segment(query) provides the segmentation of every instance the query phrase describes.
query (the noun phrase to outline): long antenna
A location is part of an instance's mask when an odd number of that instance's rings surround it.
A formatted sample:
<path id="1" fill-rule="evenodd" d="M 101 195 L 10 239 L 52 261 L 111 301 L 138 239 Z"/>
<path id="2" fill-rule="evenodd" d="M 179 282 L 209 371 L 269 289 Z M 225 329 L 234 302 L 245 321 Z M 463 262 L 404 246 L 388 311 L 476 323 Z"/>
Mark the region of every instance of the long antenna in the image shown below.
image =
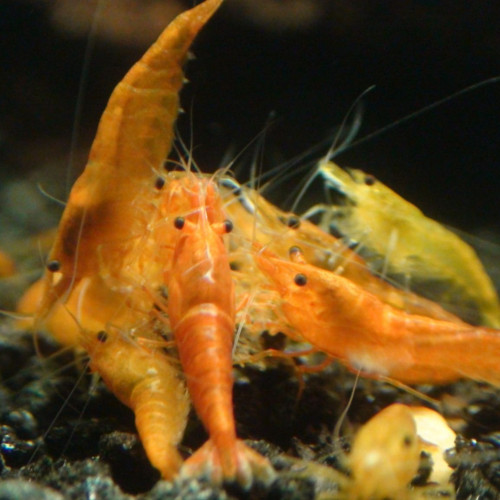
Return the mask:
<path id="1" fill-rule="evenodd" d="M 96 35 L 100 21 L 102 17 L 102 13 L 107 0 L 98 0 L 97 4 L 87 38 L 78 90 L 74 113 L 74 119 L 71 137 L 70 148 L 67 166 L 65 191 L 66 189 L 66 198 L 68 198 L 73 180 L 74 161 L 75 151 L 79 140 L 81 125 L 82 112 L 85 99 L 84 98 L 88 84 L 90 63 L 95 45 Z"/>

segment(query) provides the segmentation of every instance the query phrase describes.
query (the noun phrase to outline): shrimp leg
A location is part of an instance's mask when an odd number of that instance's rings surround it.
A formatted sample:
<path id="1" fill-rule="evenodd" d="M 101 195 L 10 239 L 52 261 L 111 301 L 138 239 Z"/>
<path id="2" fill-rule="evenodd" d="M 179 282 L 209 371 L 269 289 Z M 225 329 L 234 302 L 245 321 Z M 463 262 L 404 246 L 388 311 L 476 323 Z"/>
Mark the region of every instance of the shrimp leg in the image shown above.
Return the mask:
<path id="1" fill-rule="evenodd" d="M 377 297 L 344 277 L 308 264 L 304 260 L 299 249 L 291 248 L 292 262 L 277 258 L 272 252 L 261 248 L 254 257 L 258 266 L 270 280 L 271 286 L 277 289 L 283 300 L 281 308 L 290 325 L 302 335 L 303 339 L 322 351 L 367 376 L 392 378 L 405 383 L 442 383 L 465 377 L 487 382 L 496 386 L 500 386 L 500 330 L 439 320 L 399 310 L 383 302 Z"/>

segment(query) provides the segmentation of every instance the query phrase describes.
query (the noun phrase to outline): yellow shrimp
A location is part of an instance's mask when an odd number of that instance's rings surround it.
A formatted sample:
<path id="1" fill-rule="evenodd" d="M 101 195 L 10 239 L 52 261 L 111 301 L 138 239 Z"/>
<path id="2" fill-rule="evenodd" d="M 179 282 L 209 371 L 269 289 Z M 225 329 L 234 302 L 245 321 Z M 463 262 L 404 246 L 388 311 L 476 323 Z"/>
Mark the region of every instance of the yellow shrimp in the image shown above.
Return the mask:
<path id="1" fill-rule="evenodd" d="M 500 304 L 494 287 L 475 252 L 455 234 L 437 222 L 427 217 L 417 208 L 372 176 L 355 169 L 342 169 L 330 160 L 319 165 L 319 171 L 325 180 L 326 185 L 345 196 L 348 203 L 344 206 L 319 206 L 312 209 L 325 211 L 320 225 L 327 231 L 332 227 L 350 239 L 358 242 L 369 251 L 384 258 L 384 267 L 390 275 L 399 276 L 411 285 L 417 282 L 428 285 L 426 292 L 430 298 L 444 304 L 455 313 L 465 315 L 465 319 L 496 328 L 500 328 Z M 471 311 L 472 315 L 467 316 L 467 311 Z M 474 310 L 479 317 L 474 317 Z"/>
<path id="2" fill-rule="evenodd" d="M 418 407 L 413 408 L 400 404 L 393 404 L 378 413 L 362 426 L 355 436 L 351 451 L 347 458 L 347 465 L 352 475 L 346 486 L 346 500 L 366 500 L 387 499 L 410 500 L 417 498 L 425 498 L 426 491 L 445 493 L 447 498 L 454 498 L 453 488 L 448 483 L 451 471 L 444 461 L 443 454 L 446 449 L 454 446 L 454 434 L 439 414 L 426 408 Z M 439 464 L 440 470 L 438 485 L 411 488 L 410 483 L 417 474 L 421 459 L 421 453 L 430 449 L 433 454 L 433 460 Z M 438 432 L 429 437 L 422 428 L 422 416 L 429 421 L 438 426 Z M 440 432 L 448 438 L 441 446 L 426 441 L 425 437 L 433 441 L 440 438 Z M 443 463 L 447 470 L 442 473 Z"/>
<path id="3" fill-rule="evenodd" d="M 120 401 L 133 410 L 135 417 L 135 424 L 150 463 L 159 470 L 164 478 L 171 479 L 176 476 L 182 464 L 182 459 L 177 450 L 177 446 L 183 437 L 190 405 L 185 386 L 179 375 L 179 370 L 173 366 L 170 359 L 159 349 L 149 349 L 137 343 L 129 334 L 114 327 L 108 327 L 107 330 L 93 331 L 80 330 L 80 345 L 89 355 L 91 369 L 100 375 L 107 386 Z M 90 279 L 84 277 L 83 282 Z"/>
<path id="4" fill-rule="evenodd" d="M 442 416 L 429 408 L 408 406 L 396 403 L 384 408 L 358 429 L 353 438 L 350 452 L 345 455 L 342 451 L 338 459 L 340 470 L 328 466 L 296 459 L 289 459 L 295 477 L 301 477 L 314 480 L 318 500 L 419 500 L 444 497 L 453 500 L 455 496 L 454 488 L 450 481 L 452 470 L 444 458 L 444 453 L 455 446 L 454 442 L 456 436 Z"/>

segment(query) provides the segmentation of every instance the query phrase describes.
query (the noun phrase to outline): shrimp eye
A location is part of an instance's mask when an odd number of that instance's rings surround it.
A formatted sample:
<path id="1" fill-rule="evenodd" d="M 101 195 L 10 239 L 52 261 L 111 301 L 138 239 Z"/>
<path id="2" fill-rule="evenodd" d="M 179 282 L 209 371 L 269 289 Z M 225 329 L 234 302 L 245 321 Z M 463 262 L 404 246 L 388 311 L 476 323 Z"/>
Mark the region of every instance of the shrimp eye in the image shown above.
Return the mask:
<path id="1" fill-rule="evenodd" d="M 366 175 L 364 179 L 364 183 L 368 186 L 371 186 L 375 184 L 376 180 L 374 176 L 370 175 Z"/>
<path id="2" fill-rule="evenodd" d="M 228 220 L 226 220 L 222 223 L 224 224 L 224 229 L 226 233 L 228 233 L 232 231 L 234 226 L 233 225 L 232 221 Z"/>
<path id="3" fill-rule="evenodd" d="M 413 438 L 411 436 L 407 435 L 405 437 L 404 435 L 403 443 L 405 447 L 407 447 L 411 446 L 413 442 Z"/>
<path id="4" fill-rule="evenodd" d="M 156 181 L 155 182 L 155 187 L 158 191 L 159 190 L 163 188 L 165 184 L 165 179 L 162 177 L 157 177 Z"/>
<path id="5" fill-rule="evenodd" d="M 183 229 L 184 225 L 185 225 L 185 221 L 183 217 L 177 217 L 174 221 L 174 226 L 175 228 L 180 230 Z"/>
<path id="6" fill-rule="evenodd" d="M 53 260 L 49 262 L 48 261 L 47 268 L 50 272 L 56 272 L 60 270 L 61 266 L 61 265 L 60 261 L 56 260 Z"/>
<path id="7" fill-rule="evenodd" d="M 297 255 L 301 255 L 302 253 L 302 251 L 300 247 L 296 246 L 291 246 L 289 250 L 289 255 L 292 256 Z"/>
<path id="8" fill-rule="evenodd" d="M 97 340 L 102 343 L 105 343 L 108 339 L 108 335 L 106 331 L 102 330 L 97 333 Z"/>
<path id="9" fill-rule="evenodd" d="M 286 222 L 287 226 L 293 229 L 298 229 L 300 226 L 300 222 L 301 222 L 299 218 L 295 216 L 290 216 Z"/>
<path id="10" fill-rule="evenodd" d="M 295 284 L 298 286 L 305 286 L 307 283 L 307 278 L 304 274 L 298 273 L 300 274 L 295 275 L 294 280 Z"/>

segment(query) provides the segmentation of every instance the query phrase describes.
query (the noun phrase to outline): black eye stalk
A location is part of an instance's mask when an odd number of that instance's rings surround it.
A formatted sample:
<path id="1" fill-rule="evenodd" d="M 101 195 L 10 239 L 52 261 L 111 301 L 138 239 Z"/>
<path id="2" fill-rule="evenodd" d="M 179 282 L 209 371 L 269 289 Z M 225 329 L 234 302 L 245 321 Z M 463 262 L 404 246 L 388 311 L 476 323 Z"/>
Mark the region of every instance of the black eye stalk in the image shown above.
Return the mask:
<path id="1" fill-rule="evenodd" d="M 299 273 L 294 277 L 294 281 L 296 285 L 301 287 L 306 285 L 307 283 L 307 276 L 301 273 Z"/>
<path id="2" fill-rule="evenodd" d="M 174 221 L 174 227 L 177 229 L 182 230 L 184 227 L 185 223 L 185 219 L 182 217 L 176 217 Z"/>
<path id="3" fill-rule="evenodd" d="M 375 184 L 376 183 L 376 179 L 374 176 L 370 175 L 366 175 L 364 179 L 364 183 L 368 186 L 371 186 Z"/>

